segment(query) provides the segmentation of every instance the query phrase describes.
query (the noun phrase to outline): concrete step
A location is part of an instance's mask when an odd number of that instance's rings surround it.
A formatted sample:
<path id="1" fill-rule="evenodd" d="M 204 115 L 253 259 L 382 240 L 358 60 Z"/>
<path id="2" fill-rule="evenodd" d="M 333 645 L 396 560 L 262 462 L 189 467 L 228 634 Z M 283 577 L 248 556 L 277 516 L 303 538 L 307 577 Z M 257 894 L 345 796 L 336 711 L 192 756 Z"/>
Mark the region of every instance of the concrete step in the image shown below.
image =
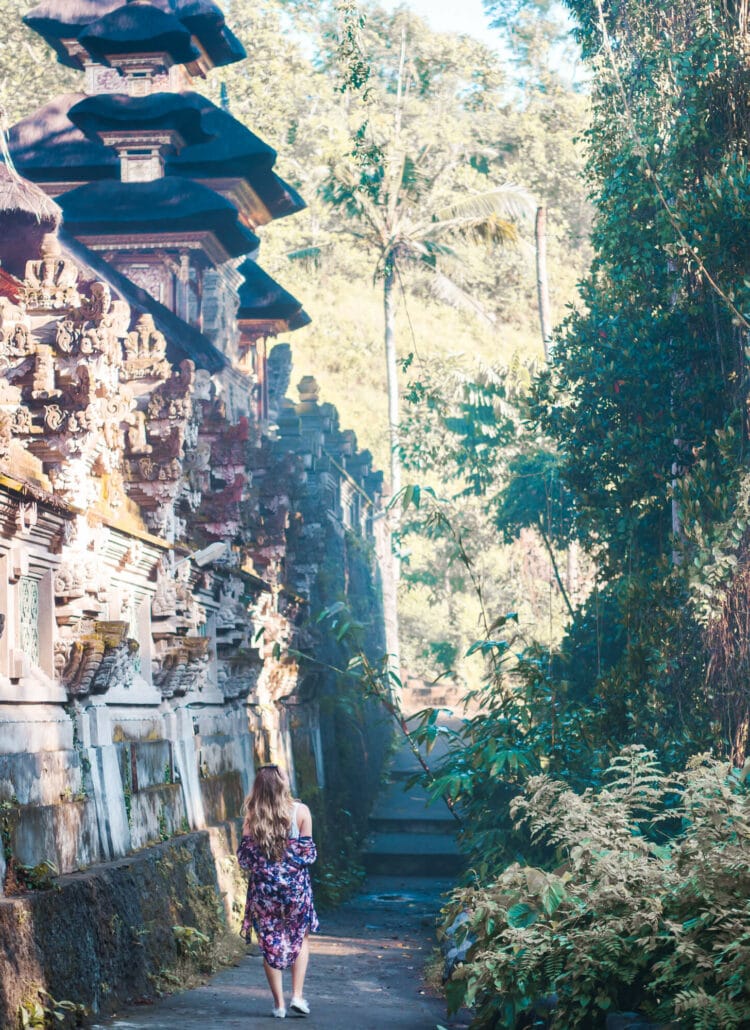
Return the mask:
<path id="1" fill-rule="evenodd" d="M 368 848 L 368 853 L 375 854 L 413 854 L 415 850 L 414 834 L 404 831 L 392 833 L 376 833 L 371 836 Z M 419 834 L 419 853 L 423 855 L 435 855 L 440 854 L 459 855 L 460 853 L 456 840 L 453 836 L 441 833 Z"/>
<path id="2" fill-rule="evenodd" d="M 450 822 L 440 819 L 416 819 L 385 816 L 379 819 L 373 816 L 369 821 L 369 828 L 371 833 L 405 833 L 420 837 L 426 834 L 437 834 L 449 837 L 454 837 L 458 823 L 450 816 Z M 419 845 L 416 841 L 414 849 L 418 849 Z"/>
<path id="3" fill-rule="evenodd" d="M 422 770 L 418 759 L 405 741 L 401 741 L 390 763 L 389 774 L 370 818 L 371 833 L 364 858 L 366 868 L 369 874 L 405 876 L 455 876 L 460 873 L 465 863 L 455 838 L 459 825 L 441 800 L 430 802 L 426 789 L 418 782 L 407 787 L 408 780 Z M 439 740 L 427 759 L 431 765 L 438 764 L 445 751 L 445 741 Z"/>
<path id="4" fill-rule="evenodd" d="M 405 790 L 403 782 L 396 781 L 387 784 L 377 800 L 371 816 L 372 819 L 400 819 L 417 822 L 444 822 L 452 826 L 456 822 L 442 800 L 430 802 L 427 792 L 419 784 Z"/>
<path id="5" fill-rule="evenodd" d="M 463 869 L 464 859 L 453 837 L 443 833 L 419 833 L 396 832 L 392 833 L 375 833 L 364 856 L 365 867 L 368 873 L 401 876 L 455 876 Z"/>

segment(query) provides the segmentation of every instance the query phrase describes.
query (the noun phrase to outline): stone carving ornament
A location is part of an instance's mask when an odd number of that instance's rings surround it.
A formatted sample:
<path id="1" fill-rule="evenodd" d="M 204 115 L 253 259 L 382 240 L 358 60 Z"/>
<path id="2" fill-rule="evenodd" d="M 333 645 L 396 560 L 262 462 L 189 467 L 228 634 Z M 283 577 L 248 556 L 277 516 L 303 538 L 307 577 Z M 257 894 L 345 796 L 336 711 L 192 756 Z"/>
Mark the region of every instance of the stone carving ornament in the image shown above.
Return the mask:
<path id="1" fill-rule="evenodd" d="M 75 263 L 63 257 L 59 240 L 55 234 L 49 234 L 43 238 L 40 261 L 27 261 L 23 294 L 28 309 L 54 309 L 77 306 L 79 302 L 77 286 L 78 278 L 78 269 Z"/>

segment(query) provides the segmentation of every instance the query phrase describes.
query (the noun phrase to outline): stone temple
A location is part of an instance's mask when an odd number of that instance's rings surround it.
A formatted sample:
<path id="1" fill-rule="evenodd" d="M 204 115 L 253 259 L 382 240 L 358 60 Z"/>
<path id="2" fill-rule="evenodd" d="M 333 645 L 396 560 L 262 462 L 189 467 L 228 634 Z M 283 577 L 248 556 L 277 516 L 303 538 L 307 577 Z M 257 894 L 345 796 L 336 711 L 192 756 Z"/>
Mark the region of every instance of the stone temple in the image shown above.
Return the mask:
<path id="1" fill-rule="evenodd" d="M 258 227 L 302 211 L 305 202 L 277 173 L 275 150 L 194 89 L 214 69 L 246 57 L 220 10 L 211 0 L 45 0 L 24 19 L 65 64 L 80 71 L 80 92 L 57 97 L 10 129 L 10 163 L 0 164 L 0 816 L 0 893 L 12 894 L 25 870 L 47 861 L 61 874 L 112 861 L 179 833 L 213 827 L 230 850 L 233 823 L 258 761 L 283 761 L 300 789 L 356 797 L 364 808 L 376 788 L 385 734 L 365 719 L 354 741 L 335 713 L 337 651 L 315 621 L 321 608 L 341 601 L 364 617 L 373 655 L 386 653 L 382 587 L 391 570 L 381 502 L 382 478 L 308 374 L 301 379 L 296 402 L 286 398 L 292 372 L 290 344 L 271 342 L 309 323 L 302 304 L 258 265 Z M 25 962 L 40 940 L 19 943 L 8 966 L 9 900 L 0 903 L 0 1024 L 12 1026 Z"/>

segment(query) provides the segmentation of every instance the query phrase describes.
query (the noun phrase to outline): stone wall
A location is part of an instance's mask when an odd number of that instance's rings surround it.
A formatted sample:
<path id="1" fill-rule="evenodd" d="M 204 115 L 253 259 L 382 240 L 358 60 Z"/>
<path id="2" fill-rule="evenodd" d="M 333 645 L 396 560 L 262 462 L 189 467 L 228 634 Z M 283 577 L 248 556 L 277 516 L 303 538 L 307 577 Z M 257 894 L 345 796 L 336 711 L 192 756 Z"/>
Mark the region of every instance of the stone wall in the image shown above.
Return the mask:
<path id="1" fill-rule="evenodd" d="M 296 403 L 283 396 L 292 373 L 289 347 L 273 352 L 275 424 L 260 423 L 240 402 L 231 412 L 222 400 L 224 372 L 200 371 L 189 360 L 169 363 L 169 342 L 153 324 L 60 247 L 53 234 L 42 243 L 47 257 L 32 260 L 11 296 L 0 299 L 0 613 L 0 802 L 3 806 L 5 886 L 13 891 L 23 885 L 26 868 L 46 861 L 63 873 L 121 857 L 178 833 L 236 818 L 258 761 L 282 761 L 296 785 L 293 734 L 302 732 L 312 761 L 305 766 L 313 788 L 350 781 L 352 768 L 363 774 L 359 805 L 364 812 L 379 771 L 383 734 L 364 717 L 352 755 L 349 730 L 330 709 L 340 687 L 330 670 L 311 672 L 315 659 L 336 659 L 314 617 L 322 606 L 342 600 L 368 620 L 368 648 L 383 653 L 382 577 L 374 546 L 382 483 L 352 433 L 341 430 L 334 406 L 320 403 L 314 379 L 303 378 Z M 213 542 L 225 542 L 223 554 L 203 567 L 191 555 Z"/>
<path id="2" fill-rule="evenodd" d="M 58 1000 L 66 1000 L 85 1005 L 92 1013 L 105 1014 L 125 1002 L 153 996 L 162 971 L 169 971 L 179 961 L 178 944 L 173 926 L 193 927 L 213 939 L 228 927 L 236 931 L 243 898 L 243 883 L 232 871 L 237 832 L 231 825 L 176 838 L 125 859 L 86 872 L 60 878 L 58 889 L 30 892 L 21 897 L 0 899 L 0 1028 L 14 1030 L 18 1025 L 18 1010 L 23 1001 L 38 1000 L 40 987 Z"/>

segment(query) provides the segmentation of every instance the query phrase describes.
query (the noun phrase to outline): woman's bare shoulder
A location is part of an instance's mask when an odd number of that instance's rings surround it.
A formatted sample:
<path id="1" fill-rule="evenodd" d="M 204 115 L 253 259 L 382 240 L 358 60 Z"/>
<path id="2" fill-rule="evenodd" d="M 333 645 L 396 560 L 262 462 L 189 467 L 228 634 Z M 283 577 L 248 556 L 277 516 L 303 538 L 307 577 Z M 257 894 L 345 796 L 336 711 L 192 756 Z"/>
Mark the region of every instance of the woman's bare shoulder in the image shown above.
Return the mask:
<path id="1" fill-rule="evenodd" d="M 297 822 L 301 835 L 308 836 L 311 834 L 312 826 L 312 818 L 310 810 L 308 806 L 302 802 L 298 802 L 297 815 Z"/>

